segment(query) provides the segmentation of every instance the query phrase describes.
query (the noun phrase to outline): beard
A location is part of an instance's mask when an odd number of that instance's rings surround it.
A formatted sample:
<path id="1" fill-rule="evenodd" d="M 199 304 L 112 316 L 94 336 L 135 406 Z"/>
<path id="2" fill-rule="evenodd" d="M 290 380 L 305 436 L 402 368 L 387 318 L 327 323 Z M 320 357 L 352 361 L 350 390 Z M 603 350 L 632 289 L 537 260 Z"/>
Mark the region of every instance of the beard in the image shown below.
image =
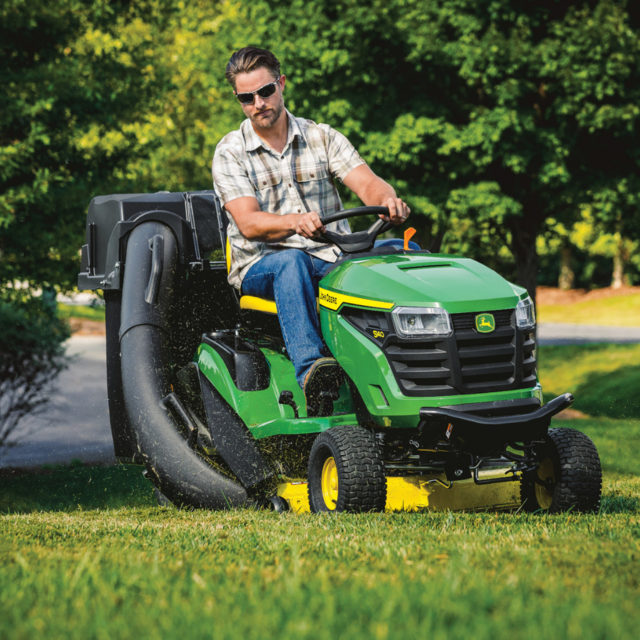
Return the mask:
<path id="1" fill-rule="evenodd" d="M 263 129 L 271 128 L 279 119 L 284 109 L 284 101 L 282 97 L 278 104 L 274 107 L 270 107 L 271 111 L 270 110 L 264 118 L 260 115 L 269 109 L 265 109 L 264 111 L 255 113 L 250 116 L 251 123 L 258 128 L 265 128 Z"/>

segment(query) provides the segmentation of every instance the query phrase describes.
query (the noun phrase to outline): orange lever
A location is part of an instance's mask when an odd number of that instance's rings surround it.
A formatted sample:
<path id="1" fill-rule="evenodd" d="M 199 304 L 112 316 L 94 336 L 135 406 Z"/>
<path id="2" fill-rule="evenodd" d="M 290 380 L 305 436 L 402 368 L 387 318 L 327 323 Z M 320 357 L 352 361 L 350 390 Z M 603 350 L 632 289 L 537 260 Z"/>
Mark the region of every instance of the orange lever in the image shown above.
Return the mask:
<path id="1" fill-rule="evenodd" d="M 404 231 L 404 251 L 409 250 L 409 242 L 416 232 L 416 229 L 412 227 L 409 228 Z"/>

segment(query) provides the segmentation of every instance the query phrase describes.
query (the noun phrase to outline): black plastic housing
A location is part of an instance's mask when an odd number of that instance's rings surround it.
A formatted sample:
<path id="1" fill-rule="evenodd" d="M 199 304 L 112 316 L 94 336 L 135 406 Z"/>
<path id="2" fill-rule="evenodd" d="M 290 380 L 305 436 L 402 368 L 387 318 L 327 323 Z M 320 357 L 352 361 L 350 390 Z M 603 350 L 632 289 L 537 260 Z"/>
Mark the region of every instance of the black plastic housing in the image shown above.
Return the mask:
<path id="1" fill-rule="evenodd" d="M 95 197 L 90 204 L 87 217 L 86 242 L 82 247 L 81 258 L 81 269 L 78 279 L 78 289 L 83 290 L 119 290 L 122 285 L 123 272 L 128 234 L 138 225 L 151 220 L 161 222 L 170 228 L 177 241 L 180 263 L 184 265 L 210 260 L 212 252 L 223 249 L 224 219 L 213 190 L 197 192 L 176 193 L 162 192 L 151 194 L 119 194 Z M 218 259 L 224 264 L 220 251 Z"/>
<path id="2" fill-rule="evenodd" d="M 241 338 L 237 335 L 221 332 L 210 334 L 203 334 L 202 342 L 212 347 L 222 358 L 236 387 L 241 391 L 255 391 L 267 389 L 270 383 L 270 370 L 265 356 L 259 348 L 250 342 Z"/>

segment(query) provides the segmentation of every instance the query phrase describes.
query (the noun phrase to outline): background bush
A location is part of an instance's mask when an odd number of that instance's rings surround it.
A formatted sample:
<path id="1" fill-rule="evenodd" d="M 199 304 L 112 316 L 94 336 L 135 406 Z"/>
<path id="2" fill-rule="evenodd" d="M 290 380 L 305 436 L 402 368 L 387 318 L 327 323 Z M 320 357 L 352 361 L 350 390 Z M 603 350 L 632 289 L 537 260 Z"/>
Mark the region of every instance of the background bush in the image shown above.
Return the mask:
<path id="1" fill-rule="evenodd" d="M 48 401 L 47 393 L 56 377 L 67 365 L 68 360 L 64 353 L 63 341 L 69 337 L 68 325 L 56 315 L 55 292 L 50 290 L 43 300 L 30 298 L 21 300 L 0 299 L 0 449 L 12 444 L 12 436 L 20 420 L 26 416 L 38 412 Z"/>

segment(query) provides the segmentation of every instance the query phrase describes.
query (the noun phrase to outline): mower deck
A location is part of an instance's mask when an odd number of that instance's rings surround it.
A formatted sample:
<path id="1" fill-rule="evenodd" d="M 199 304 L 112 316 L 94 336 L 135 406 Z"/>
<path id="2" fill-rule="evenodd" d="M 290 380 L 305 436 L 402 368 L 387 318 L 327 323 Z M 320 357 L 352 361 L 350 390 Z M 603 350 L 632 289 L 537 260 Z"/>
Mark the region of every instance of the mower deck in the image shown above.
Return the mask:
<path id="1" fill-rule="evenodd" d="M 508 510 L 520 507 L 520 483 L 516 481 L 476 486 L 472 480 L 452 482 L 449 488 L 443 486 L 448 484 L 443 476 L 411 476 L 407 477 L 387 477 L 387 499 L 385 512 L 414 512 L 426 509 L 438 511 Z M 277 494 L 286 501 L 291 511 L 297 514 L 310 513 L 307 482 L 300 481 L 279 484 Z"/>

